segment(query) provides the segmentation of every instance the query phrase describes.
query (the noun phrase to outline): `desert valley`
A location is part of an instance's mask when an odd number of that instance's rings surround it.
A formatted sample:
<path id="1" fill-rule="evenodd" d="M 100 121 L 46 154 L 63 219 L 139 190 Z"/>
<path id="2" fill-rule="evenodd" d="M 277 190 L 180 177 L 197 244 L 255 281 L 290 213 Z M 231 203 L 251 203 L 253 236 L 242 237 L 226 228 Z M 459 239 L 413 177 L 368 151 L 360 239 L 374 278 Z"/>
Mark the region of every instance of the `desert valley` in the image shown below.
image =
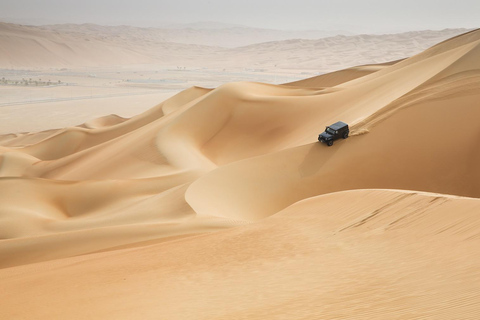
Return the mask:
<path id="1" fill-rule="evenodd" d="M 0 22 L 0 284 L 0 319 L 478 319 L 480 315 L 480 60 L 480 30 L 452 29 L 379 35 L 312 35 L 306 40 L 267 30 L 179 29 L 169 32 L 159 29 L 88 25 L 28 26 Z M 350 124 L 350 137 L 336 141 L 331 148 L 317 141 L 318 134 L 338 119 Z"/>

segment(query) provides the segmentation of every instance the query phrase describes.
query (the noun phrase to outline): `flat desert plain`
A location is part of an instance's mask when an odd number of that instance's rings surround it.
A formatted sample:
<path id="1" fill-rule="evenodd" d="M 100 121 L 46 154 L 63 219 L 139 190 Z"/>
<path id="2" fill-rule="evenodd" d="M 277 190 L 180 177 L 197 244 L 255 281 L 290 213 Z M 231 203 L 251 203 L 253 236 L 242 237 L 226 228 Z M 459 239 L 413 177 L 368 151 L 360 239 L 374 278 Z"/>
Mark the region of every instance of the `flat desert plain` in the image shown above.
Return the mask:
<path id="1" fill-rule="evenodd" d="M 78 108 L 97 103 L 98 112 L 112 109 L 96 119 L 81 121 L 70 114 L 57 116 L 77 123 L 30 130 L 31 119 L 18 128 L 10 127 L 0 137 L 0 319 L 480 319 L 480 30 L 476 30 L 454 37 L 406 59 L 386 63 L 357 66 L 279 85 L 247 81 L 226 83 L 212 89 L 196 85 L 177 93 L 153 91 L 150 96 L 135 86 L 114 87 L 114 97 L 77 100 Z M 329 147 L 316 141 L 324 126 L 340 120 L 350 124 L 350 136 Z M 133 113 L 134 93 L 145 99 L 138 114 L 125 116 L 111 114 L 117 106 Z M 19 112 L 7 101 L 2 123 Z M 34 113 L 41 123 L 42 108 Z M 59 84 L 70 82 L 62 77 Z"/>

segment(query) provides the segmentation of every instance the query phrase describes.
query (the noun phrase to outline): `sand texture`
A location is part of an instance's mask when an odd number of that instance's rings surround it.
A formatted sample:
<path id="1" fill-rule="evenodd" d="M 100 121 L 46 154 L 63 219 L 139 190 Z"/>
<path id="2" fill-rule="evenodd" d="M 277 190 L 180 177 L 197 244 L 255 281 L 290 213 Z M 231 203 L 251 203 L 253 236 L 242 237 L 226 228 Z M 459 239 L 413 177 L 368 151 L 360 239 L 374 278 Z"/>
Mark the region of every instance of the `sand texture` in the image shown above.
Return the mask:
<path id="1" fill-rule="evenodd" d="M 480 308 L 480 31 L 476 30 L 444 41 L 410 58 L 382 64 L 368 64 L 282 85 L 247 82 L 228 83 L 214 89 L 192 87 L 133 117 L 106 115 L 75 126 L 30 133 L 0 135 L 0 319 L 480 319 Z M 350 124 L 350 138 L 336 141 L 331 148 L 316 141 L 326 125 L 340 120 Z"/>

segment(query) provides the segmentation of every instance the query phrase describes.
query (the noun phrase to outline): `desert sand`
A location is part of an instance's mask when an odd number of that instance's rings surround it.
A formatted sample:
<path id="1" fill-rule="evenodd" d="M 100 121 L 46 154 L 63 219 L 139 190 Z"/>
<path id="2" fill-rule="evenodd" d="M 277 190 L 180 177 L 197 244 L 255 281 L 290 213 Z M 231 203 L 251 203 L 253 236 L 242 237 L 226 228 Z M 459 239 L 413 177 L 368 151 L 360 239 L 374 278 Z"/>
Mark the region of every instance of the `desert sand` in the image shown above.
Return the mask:
<path id="1" fill-rule="evenodd" d="M 444 41 L 412 57 L 388 63 L 363 65 L 281 85 L 237 81 L 214 88 L 191 87 L 132 117 L 106 115 L 79 125 L 39 132 L 3 134 L 0 139 L 0 318 L 11 319 L 478 319 L 480 315 L 480 148 L 480 30 L 476 30 Z M 352 136 L 329 147 L 316 141 L 319 132 L 338 119 L 349 123 Z"/>

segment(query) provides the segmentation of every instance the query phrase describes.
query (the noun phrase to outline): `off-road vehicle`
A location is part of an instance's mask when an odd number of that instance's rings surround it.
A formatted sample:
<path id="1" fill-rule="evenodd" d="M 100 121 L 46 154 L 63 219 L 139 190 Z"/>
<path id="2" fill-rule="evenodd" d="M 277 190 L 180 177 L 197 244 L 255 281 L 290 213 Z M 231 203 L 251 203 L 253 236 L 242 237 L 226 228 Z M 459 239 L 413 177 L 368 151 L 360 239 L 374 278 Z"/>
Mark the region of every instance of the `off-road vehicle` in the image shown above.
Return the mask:
<path id="1" fill-rule="evenodd" d="M 334 140 L 341 138 L 345 139 L 348 138 L 349 132 L 349 128 L 347 124 L 341 121 L 339 121 L 327 127 L 326 126 L 326 130 L 318 136 L 318 140 L 325 143 L 329 146 L 333 145 Z"/>

